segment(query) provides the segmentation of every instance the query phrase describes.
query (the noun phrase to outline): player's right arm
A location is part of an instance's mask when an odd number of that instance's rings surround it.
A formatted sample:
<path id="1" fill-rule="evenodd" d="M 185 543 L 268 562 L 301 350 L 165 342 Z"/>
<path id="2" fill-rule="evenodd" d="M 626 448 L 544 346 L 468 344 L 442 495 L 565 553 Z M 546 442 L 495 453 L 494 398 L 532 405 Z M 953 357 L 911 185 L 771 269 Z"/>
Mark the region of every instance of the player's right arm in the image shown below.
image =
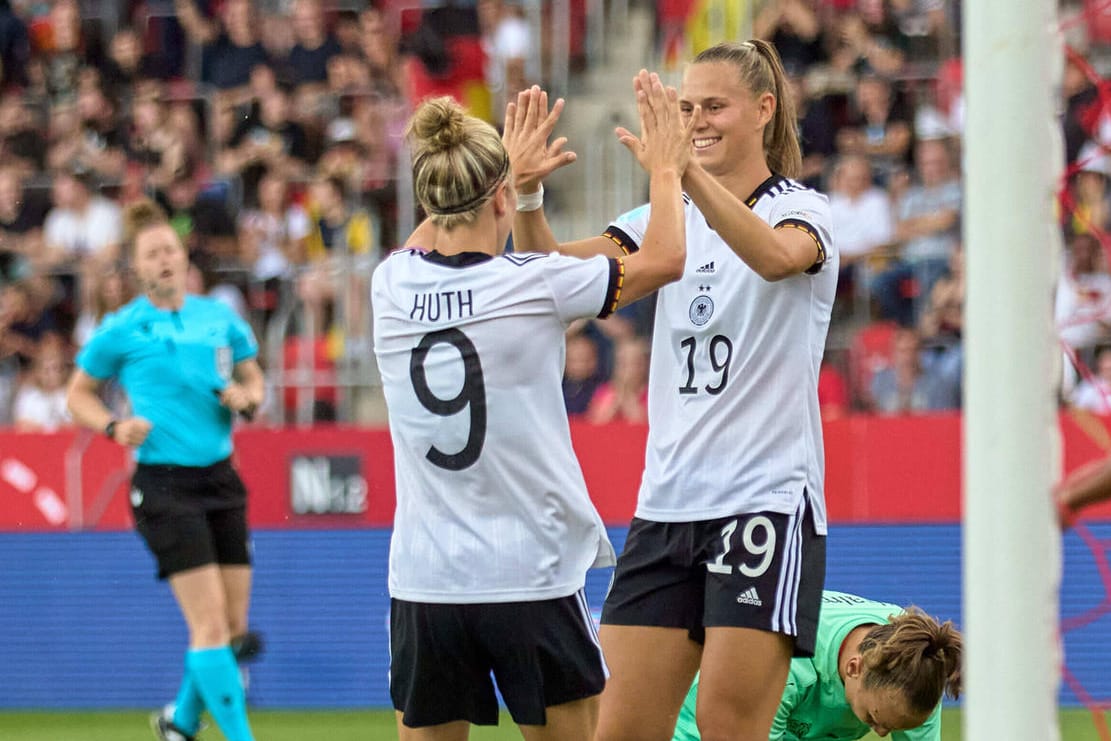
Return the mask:
<path id="1" fill-rule="evenodd" d="M 540 191 L 543 179 L 556 170 L 574 162 L 576 158 L 575 152 L 562 152 L 567 138 L 559 137 L 549 145 L 548 140 L 564 108 L 564 99 L 558 99 L 549 112 L 547 93 L 536 86 L 518 93 L 517 99 L 507 104 L 503 141 L 510 158 L 513 181 L 519 197 L 534 195 Z M 619 257 L 628 254 L 617 243 L 604 235 L 560 244 L 552 232 L 542 206 L 533 210 L 516 212 L 513 233 L 515 251 L 545 253 L 558 251 L 562 254 L 583 258 L 596 256 Z"/>
<path id="2" fill-rule="evenodd" d="M 617 130 L 618 138 L 633 154 L 649 175 L 650 193 L 648 222 L 638 251 L 622 260 L 625 272 L 619 307 L 645 296 L 666 284 L 682 277 L 686 259 L 685 209 L 682 191 L 682 178 L 690 159 L 692 133 L 700 118 L 700 110 L 696 109 L 685 123 L 681 114 L 676 89 L 664 86 L 657 75 L 642 69 L 634 82 L 642 131 L 638 137 L 622 127 Z"/>

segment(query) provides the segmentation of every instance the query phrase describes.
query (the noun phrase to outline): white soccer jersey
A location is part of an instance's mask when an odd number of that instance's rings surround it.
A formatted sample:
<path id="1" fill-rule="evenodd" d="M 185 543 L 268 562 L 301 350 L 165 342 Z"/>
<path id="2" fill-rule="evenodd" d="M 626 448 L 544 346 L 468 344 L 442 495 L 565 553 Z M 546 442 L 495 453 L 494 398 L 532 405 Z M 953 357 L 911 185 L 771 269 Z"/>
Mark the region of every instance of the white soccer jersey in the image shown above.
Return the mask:
<path id="1" fill-rule="evenodd" d="M 623 266 L 605 257 L 582 260 L 559 255 L 465 253 L 448 257 L 414 248 L 395 252 L 375 270 L 372 283 L 375 345 L 387 404 L 395 461 L 397 500 L 389 563 L 390 596 L 414 602 L 455 603 L 530 601 L 566 597 L 583 587 L 589 567 L 613 565 L 615 558 L 602 522 L 587 493 L 584 478 L 572 448 L 561 386 L 566 325 L 577 318 L 609 315 L 616 306 Z"/>
<path id="2" fill-rule="evenodd" d="M 745 203 L 772 227 L 803 229 L 813 237 L 826 258 L 807 273 L 770 283 L 751 270 L 715 232 L 692 202 L 684 195 L 688 258 L 682 279 L 659 290 L 650 367 L 648 445 L 636 516 L 653 521 L 695 521 L 759 511 L 795 513 L 805 489 L 820 533 L 825 533 L 823 440 L 817 395 L 817 381 L 836 287 L 838 260 L 830 235 L 831 218 L 826 196 L 773 174 Z M 605 234 L 634 250 L 644 237 L 649 213 L 646 205 L 619 217 Z"/>

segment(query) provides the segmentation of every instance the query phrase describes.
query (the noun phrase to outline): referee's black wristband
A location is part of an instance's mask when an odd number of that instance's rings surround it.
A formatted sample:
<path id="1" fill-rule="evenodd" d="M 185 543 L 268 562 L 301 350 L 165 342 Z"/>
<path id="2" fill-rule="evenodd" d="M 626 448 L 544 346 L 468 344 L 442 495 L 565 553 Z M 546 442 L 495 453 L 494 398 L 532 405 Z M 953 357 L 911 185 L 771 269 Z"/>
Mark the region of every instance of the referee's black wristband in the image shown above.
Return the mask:
<path id="1" fill-rule="evenodd" d="M 117 425 L 120 420 L 113 418 L 107 424 L 104 429 L 104 433 L 109 439 L 114 440 L 114 433 Z"/>

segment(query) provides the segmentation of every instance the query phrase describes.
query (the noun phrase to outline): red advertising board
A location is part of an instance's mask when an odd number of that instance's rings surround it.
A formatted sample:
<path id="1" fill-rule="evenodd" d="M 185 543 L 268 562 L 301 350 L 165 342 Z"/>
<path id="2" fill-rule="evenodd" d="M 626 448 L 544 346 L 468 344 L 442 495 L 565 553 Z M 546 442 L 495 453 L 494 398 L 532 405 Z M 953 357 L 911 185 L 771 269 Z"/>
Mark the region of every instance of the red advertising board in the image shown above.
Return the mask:
<path id="1" fill-rule="evenodd" d="M 250 517 L 254 527 L 300 529 L 390 526 L 394 505 L 394 480 L 390 437 L 387 430 L 328 426 L 274 430 L 245 428 L 236 433 L 236 463 L 251 493 Z M 826 498 L 831 522 L 954 522 L 959 520 L 961 481 L 961 420 L 957 414 L 889 418 L 857 416 L 827 422 L 825 429 L 827 469 Z M 127 451 L 99 436 L 80 431 L 47 435 L 0 433 L 0 531 L 118 530 L 132 527 L 127 496 L 130 470 Z M 625 524 L 632 514 L 644 458 L 645 426 L 620 424 L 600 426 L 572 424 L 572 436 L 592 497 L 608 523 Z M 1104 454 L 1111 443 L 1105 424 L 1096 419 L 1079 420 L 1062 415 L 1066 471 Z M 1092 510 L 1092 517 L 1111 517 L 1111 503 Z"/>

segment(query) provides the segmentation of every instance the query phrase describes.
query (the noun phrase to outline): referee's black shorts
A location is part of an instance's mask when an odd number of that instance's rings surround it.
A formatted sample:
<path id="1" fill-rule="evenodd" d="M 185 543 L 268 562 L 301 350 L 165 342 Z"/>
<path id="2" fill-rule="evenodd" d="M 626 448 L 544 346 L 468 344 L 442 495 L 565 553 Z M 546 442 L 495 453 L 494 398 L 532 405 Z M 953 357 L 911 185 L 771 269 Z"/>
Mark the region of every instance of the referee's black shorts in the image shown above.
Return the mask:
<path id="1" fill-rule="evenodd" d="M 229 565 L 249 565 L 251 561 L 246 514 L 247 493 L 244 484 L 228 458 L 210 466 L 196 467 L 138 463 L 132 479 L 130 501 L 137 529 L 157 561 L 159 579 L 165 579 L 177 573 L 208 564 Z"/>
<path id="2" fill-rule="evenodd" d="M 520 725 L 546 725 L 546 708 L 599 695 L 607 678 L 596 629 L 582 591 L 566 597 L 532 602 L 465 604 L 418 603 L 392 599 L 390 621 L 391 653 L 390 690 L 394 708 L 402 713 L 404 725 L 415 728 L 463 720 L 476 725 L 497 725 L 499 709 L 492 676 L 514 721 Z"/>

